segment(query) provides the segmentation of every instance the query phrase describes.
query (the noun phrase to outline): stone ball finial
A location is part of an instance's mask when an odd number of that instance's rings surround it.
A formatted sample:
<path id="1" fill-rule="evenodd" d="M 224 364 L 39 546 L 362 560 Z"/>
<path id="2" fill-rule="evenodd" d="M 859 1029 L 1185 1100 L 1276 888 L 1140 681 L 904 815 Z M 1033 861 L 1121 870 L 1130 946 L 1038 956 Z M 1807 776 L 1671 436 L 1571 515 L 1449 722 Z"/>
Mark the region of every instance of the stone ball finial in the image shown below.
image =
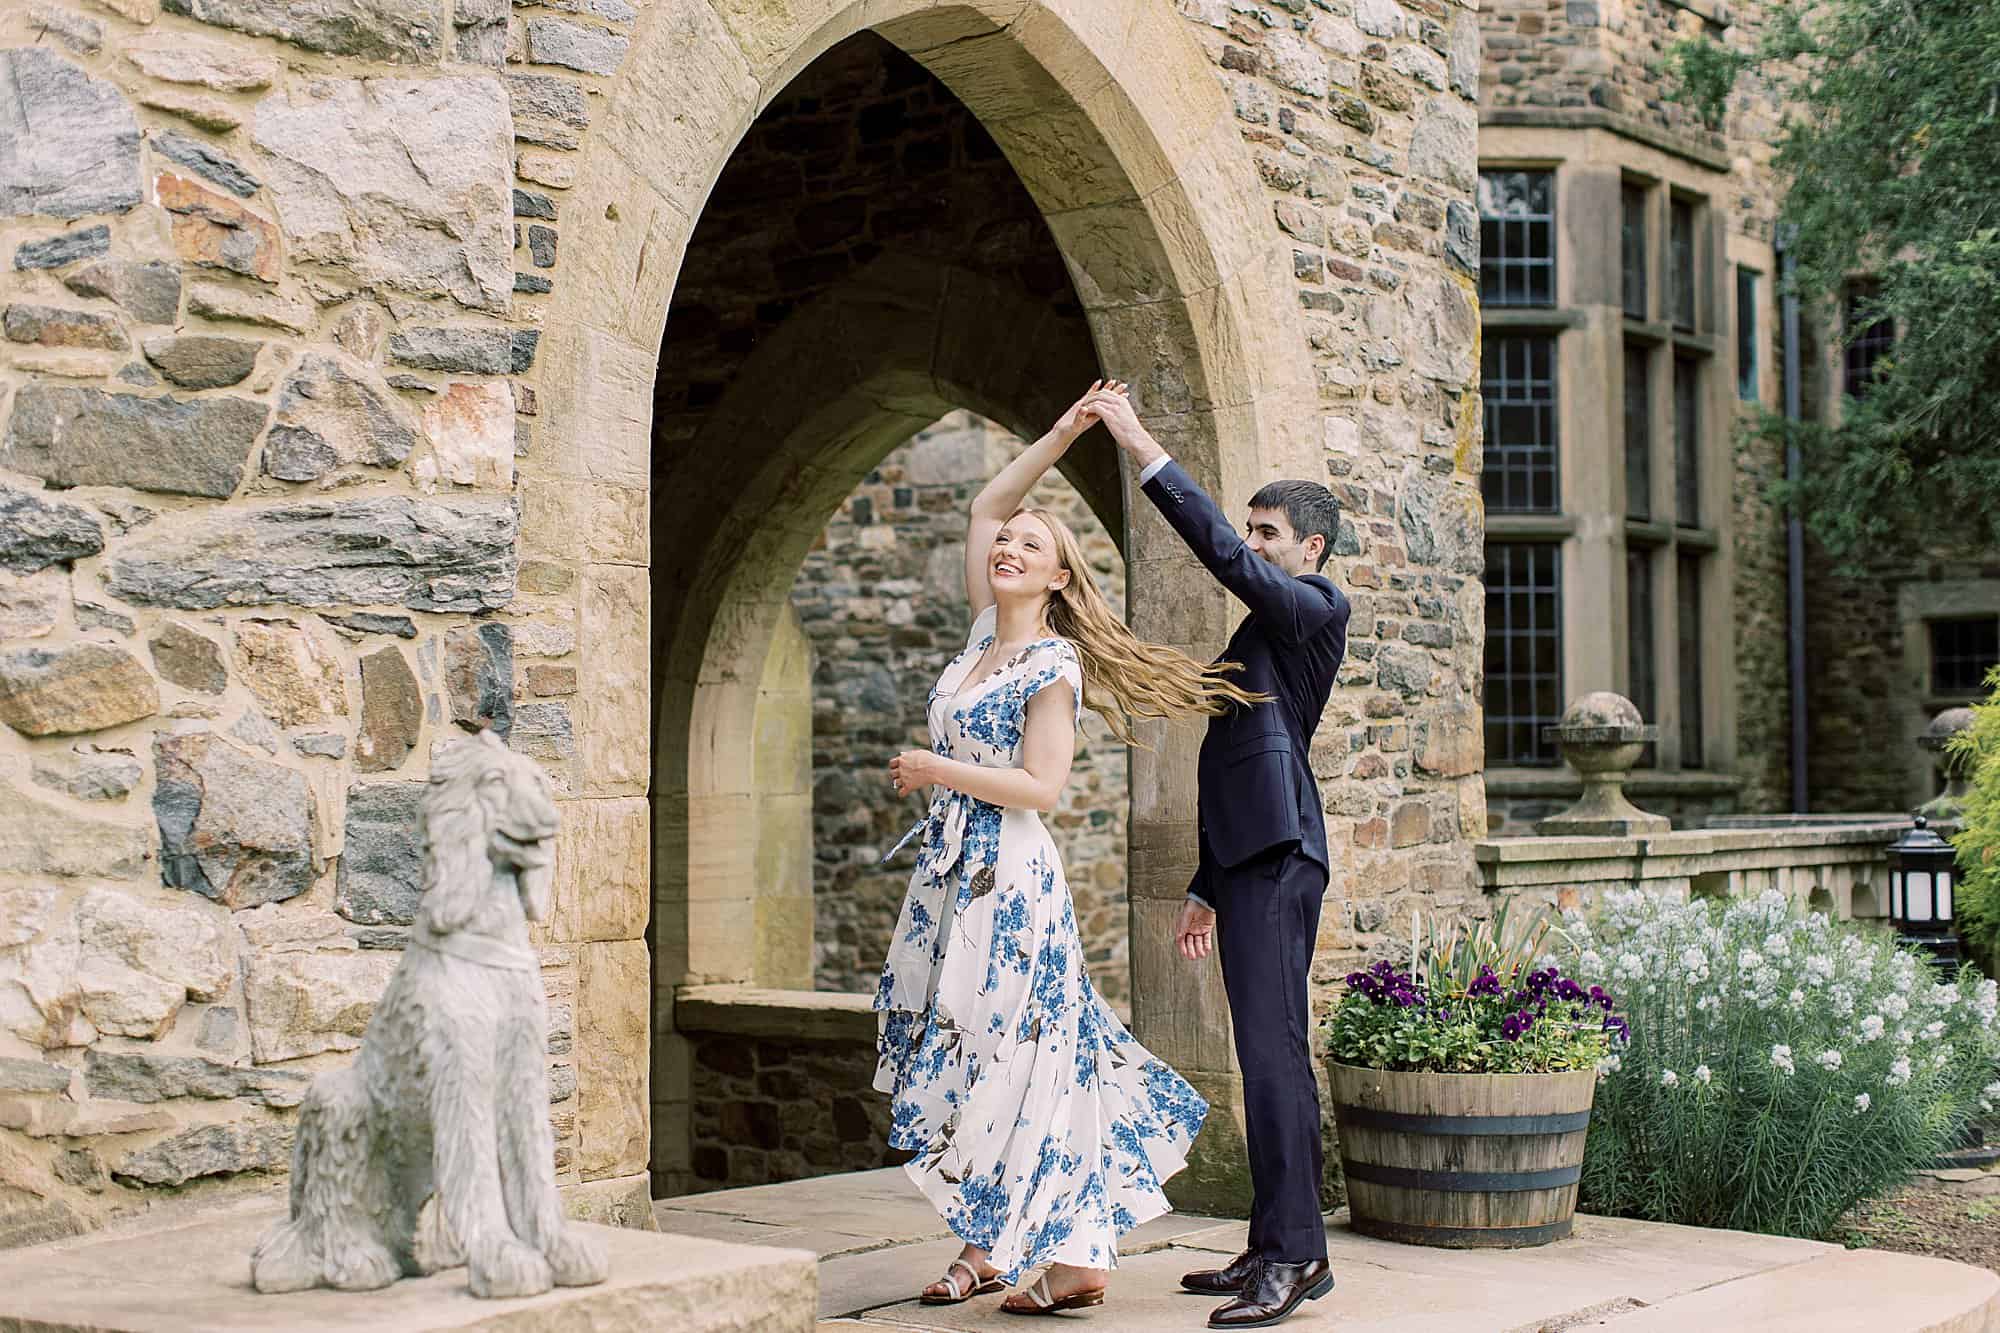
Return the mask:
<path id="1" fill-rule="evenodd" d="M 1632 700 L 1612 691 L 1594 691 L 1579 697 L 1568 706 L 1558 725 L 1564 727 L 1643 726 L 1645 720 Z"/>
<path id="2" fill-rule="evenodd" d="M 1917 739 L 1917 743 L 1923 748 L 1941 754 L 1952 737 L 1971 728 L 1975 722 L 1972 708 L 1961 706 L 1946 709 L 1935 715 Z"/>
<path id="3" fill-rule="evenodd" d="M 1934 822 L 1950 828 L 1961 818 L 1972 769 L 1977 761 L 1973 755 L 1954 753 L 1948 748 L 1953 737 L 1971 729 L 1975 721 L 1973 709 L 1961 706 L 1943 710 L 1934 716 L 1917 739 L 1917 744 L 1934 756 L 1933 761 L 1945 782 L 1945 790 L 1925 805 L 1922 812 Z"/>
<path id="4" fill-rule="evenodd" d="M 1636 809 L 1621 793 L 1626 774 L 1642 753 L 1644 745 L 1657 739 L 1658 728 L 1646 722 L 1633 701 L 1613 691 L 1594 691 L 1574 699 L 1557 724 L 1543 728 L 1544 738 L 1555 742 L 1566 764 L 1583 779 L 1584 791 L 1577 804 L 1560 814 L 1536 822 L 1536 832 L 1546 835 L 1596 835 L 1619 836 L 1668 831 L 1668 819 Z"/>

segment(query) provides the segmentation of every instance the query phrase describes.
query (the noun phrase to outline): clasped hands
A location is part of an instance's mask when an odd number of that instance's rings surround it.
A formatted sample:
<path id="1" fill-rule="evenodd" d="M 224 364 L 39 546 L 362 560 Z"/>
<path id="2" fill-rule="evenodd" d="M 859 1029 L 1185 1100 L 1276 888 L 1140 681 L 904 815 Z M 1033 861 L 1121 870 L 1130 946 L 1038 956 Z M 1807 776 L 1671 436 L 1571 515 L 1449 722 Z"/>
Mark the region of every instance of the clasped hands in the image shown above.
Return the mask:
<path id="1" fill-rule="evenodd" d="M 1057 421 L 1054 430 L 1068 440 L 1073 440 L 1101 420 L 1121 446 L 1131 447 L 1143 437 L 1143 431 L 1131 402 L 1129 383 L 1117 380 L 1098 380 Z"/>

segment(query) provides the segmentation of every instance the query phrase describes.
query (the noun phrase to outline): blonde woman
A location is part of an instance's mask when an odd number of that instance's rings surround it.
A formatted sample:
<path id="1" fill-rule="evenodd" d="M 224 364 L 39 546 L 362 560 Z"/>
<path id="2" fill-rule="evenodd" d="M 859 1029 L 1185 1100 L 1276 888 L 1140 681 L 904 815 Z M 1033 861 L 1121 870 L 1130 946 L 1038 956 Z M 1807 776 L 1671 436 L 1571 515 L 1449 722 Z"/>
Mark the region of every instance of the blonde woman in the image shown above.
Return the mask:
<path id="1" fill-rule="evenodd" d="M 1096 420 L 1081 400 L 983 489 L 971 506 L 964 579 L 974 621 L 965 649 L 945 667 L 928 699 L 930 750 L 903 752 L 890 765 L 898 796 L 931 789 L 930 813 L 898 846 L 916 841 L 920 852 L 875 997 L 880 1033 L 876 1088 L 893 1096 L 891 1145 L 917 1153 L 906 1169 L 965 1245 L 961 1255 L 920 1299 L 942 1305 L 993 1292 L 1045 1263 L 1049 1271 L 1001 1305 L 1009 1313 L 1044 1314 L 1101 1304 L 1120 1233 L 1169 1210 L 1161 1184 L 1181 1168 L 1208 1106 L 1187 1082 L 1135 1041 L 1089 982 L 1062 861 L 1040 816 L 1056 807 L 1070 772 L 1076 726 L 1088 705 L 1129 742 L 1128 718 L 1213 714 L 1258 700 L 1180 652 L 1136 640 L 1096 589 L 1076 539 L 1053 514 L 1021 507 L 1027 492 Z"/>

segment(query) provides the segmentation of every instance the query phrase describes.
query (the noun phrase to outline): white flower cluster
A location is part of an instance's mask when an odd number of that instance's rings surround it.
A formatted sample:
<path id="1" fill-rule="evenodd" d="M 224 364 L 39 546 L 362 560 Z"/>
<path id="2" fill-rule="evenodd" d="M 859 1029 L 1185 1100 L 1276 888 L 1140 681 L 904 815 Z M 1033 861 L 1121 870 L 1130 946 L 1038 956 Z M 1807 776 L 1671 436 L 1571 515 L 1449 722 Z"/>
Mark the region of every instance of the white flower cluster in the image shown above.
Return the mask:
<path id="1" fill-rule="evenodd" d="M 1814 913 L 1799 915 L 1787 897 L 1774 891 L 1721 904 L 1628 890 L 1604 895 L 1595 916 L 1567 913 L 1560 966 L 1587 982 L 1594 977 L 1618 992 L 1634 1035 L 1630 1049 L 1599 1064 L 1600 1077 L 1624 1070 L 1661 1090 L 1719 1087 L 1712 1070 L 1743 1069 L 1754 1060 L 1781 1078 L 1796 1078 L 1801 1061 L 1814 1076 L 1795 1095 L 1834 1097 L 1864 1113 L 1882 1088 L 1897 1089 L 1921 1080 L 1925 1088 L 1963 1063 L 1965 1051 L 2000 1052 L 2000 983 L 1940 980 L 1918 956 Z M 1983 1099 L 2000 1108 L 2000 1080 Z M 1731 1083 L 1749 1083 L 1739 1072 Z"/>

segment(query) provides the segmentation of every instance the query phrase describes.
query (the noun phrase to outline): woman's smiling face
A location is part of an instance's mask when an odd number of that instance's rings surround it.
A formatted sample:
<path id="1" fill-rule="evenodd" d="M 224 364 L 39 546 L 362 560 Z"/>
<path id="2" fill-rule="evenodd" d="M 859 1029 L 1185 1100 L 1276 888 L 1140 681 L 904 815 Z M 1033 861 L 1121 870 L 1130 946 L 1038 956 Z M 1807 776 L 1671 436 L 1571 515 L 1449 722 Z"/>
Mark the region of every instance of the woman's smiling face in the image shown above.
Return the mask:
<path id="1" fill-rule="evenodd" d="M 998 532 L 989 551 L 988 560 L 989 583 L 996 599 L 1040 596 L 1068 582 L 1069 574 L 1062 567 L 1055 537 L 1046 524 L 1032 514 L 1021 512 L 1014 515 Z"/>

